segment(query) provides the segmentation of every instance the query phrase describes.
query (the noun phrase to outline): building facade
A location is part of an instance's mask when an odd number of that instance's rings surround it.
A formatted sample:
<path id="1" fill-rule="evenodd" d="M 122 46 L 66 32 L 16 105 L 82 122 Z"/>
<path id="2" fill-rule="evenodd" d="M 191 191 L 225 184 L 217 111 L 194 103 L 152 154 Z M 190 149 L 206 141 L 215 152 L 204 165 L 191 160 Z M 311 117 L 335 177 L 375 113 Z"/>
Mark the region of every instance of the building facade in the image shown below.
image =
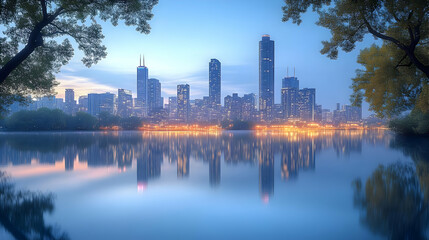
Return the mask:
<path id="1" fill-rule="evenodd" d="M 148 113 L 149 115 L 154 112 L 160 109 L 162 109 L 163 101 L 162 103 L 161 90 L 161 84 L 159 80 L 157 79 L 152 78 L 148 79 L 148 97 L 147 101 L 148 109 Z"/>
<path id="2" fill-rule="evenodd" d="M 117 115 L 118 115 L 123 118 L 129 117 L 132 115 L 133 105 L 132 92 L 129 90 L 122 89 L 118 89 L 117 108 Z"/>
<path id="3" fill-rule="evenodd" d="M 221 64 L 219 60 L 215 59 L 211 59 L 210 63 L 209 64 L 209 93 L 210 103 L 212 106 L 221 105 Z"/>
<path id="4" fill-rule="evenodd" d="M 259 108 L 261 120 L 266 121 L 270 121 L 272 117 L 272 112 L 274 104 L 274 41 L 270 39 L 270 35 L 263 35 L 262 39 L 259 43 Z"/>
<path id="5" fill-rule="evenodd" d="M 140 66 L 137 67 L 137 105 L 140 105 L 140 108 L 142 112 L 141 115 L 146 115 L 147 111 L 148 87 L 148 69 L 145 65 L 144 56 L 143 59 L 143 66 L 140 58 Z"/>
<path id="6" fill-rule="evenodd" d="M 177 86 L 177 117 L 179 121 L 187 123 L 189 122 L 190 110 L 190 86 L 187 84 L 182 84 Z"/>
<path id="7" fill-rule="evenodd" d="M 75 109 L 76 103 L 75 98 L 75 94 L 73 89 L 65 89 L 65 101 L 64 112 L 71 115 L 75 113 Z"/>

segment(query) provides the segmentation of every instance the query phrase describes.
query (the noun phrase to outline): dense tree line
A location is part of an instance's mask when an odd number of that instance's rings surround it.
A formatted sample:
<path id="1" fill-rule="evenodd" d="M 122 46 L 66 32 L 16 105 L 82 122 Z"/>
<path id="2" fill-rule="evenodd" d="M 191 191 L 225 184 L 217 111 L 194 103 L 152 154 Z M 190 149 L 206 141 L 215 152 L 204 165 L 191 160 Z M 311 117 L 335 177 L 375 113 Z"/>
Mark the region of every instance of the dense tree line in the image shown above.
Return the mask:
<path id="1" fill-rule="evenodd" d="M 108 113 L 101 113 L 97 118 L 87 113 L 81 112 L 76 113 L 74 116 L 66 114 L 62 111 L 57 109 L 52 110 L 46 108 L 42 108 L 35 111 L 23 111 L 17 112 L 6 118 L 0 122 L 0 126 L 9 131 L 52 131 L 75 130 L 79 131 L 96 130 L 103 128 L 109 128 L 115 126 L 125 130 L 136 130 L 142 123 L 142 119 L 135 117 L 122 118 Z"/>

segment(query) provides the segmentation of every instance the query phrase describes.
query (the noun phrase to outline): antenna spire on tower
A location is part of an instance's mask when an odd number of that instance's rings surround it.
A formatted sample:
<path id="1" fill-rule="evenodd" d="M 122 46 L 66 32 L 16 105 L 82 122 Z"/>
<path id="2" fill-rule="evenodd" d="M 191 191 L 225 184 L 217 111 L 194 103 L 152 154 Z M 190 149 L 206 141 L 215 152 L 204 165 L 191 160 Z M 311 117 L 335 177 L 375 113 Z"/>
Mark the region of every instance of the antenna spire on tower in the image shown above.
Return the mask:
<path id="1" fill-rule="evenodd" d="M 143 66 L 145 66 L 145 58 L 143 54 Z"/>
<path id="2" fill-rule="evenodd" d="M 295 77 L 295 66 L 294 68 L 294 79 Z"/>
<path id="3" fill-rule="evenodd" d="M 288 66 L 287 69 L 287 77 L 289 77 L 288 74 Z"/>
<path id="4" fill-rule="evenodd" d="M 139 66 L 141 66 L 141 53 L 140 56 L 140 61 Z"/>

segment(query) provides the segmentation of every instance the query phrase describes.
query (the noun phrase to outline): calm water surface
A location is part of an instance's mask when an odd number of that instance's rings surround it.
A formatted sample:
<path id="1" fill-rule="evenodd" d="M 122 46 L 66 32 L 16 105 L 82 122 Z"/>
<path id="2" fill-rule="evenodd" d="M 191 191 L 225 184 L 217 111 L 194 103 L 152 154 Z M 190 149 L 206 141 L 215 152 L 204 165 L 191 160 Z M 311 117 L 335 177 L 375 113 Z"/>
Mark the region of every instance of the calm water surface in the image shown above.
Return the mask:
<path id="1" fill-rule="evenodd" d="M 428 140 L 399 138 L 387 131 L 357 131 L 342 131 L 289 133 L 259 133 L 248 131 L 225 132 L 216 134 L 173 132 L 92 132 L 70 133 L 0 133 L 0 170 L 8 174 L 16 189 L 39 192 L 39 197 L 53 192 L 52 209 L 40 207 L 41 201 L 28 201 L 24 207 L 8 203 L 0 187 L 1 219 L 9 219 L 12 227 L 0 221 L 0 239 L 13 239 L 11 232 L 14 228 L 32 238 L 40 233 L 39 229 L 51 229 L 55 236 L 66 235 L 71 239 L 384 239 L 423 238 L 427 235 L 429 187 Z M 33 207 L 41 210 L 40 218 L 34 217 Z"/>

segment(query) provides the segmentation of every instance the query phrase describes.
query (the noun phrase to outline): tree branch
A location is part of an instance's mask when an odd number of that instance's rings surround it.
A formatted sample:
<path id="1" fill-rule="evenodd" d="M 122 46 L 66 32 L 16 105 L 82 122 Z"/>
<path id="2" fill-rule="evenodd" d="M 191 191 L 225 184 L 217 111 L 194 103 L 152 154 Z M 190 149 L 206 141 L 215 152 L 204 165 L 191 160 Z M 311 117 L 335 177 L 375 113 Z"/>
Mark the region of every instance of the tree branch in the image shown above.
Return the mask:
<path id="1" fill-rule="evenodd" d="M 404 50 L 407 47 L 398 40 L 394 38 L 383 34 L 375 30 L 369 23 L 363 15 L 362 17 L 364 22 L 369 32 L 375 36 L 384 40 L 390 41 L 391 42 L 398 46 L 399 48 Z"/>
<path id="2" fill-rule="evenodd" d="M 20 51 L 0 69 L 0 85 L 3 83 L 13 70 L 17 68 L 24 60 L 28 58 L 33 51 L 38 47 L 43 45 L 43 40 L 42 29 L 52 22 L 57 17 L 63 12 L 64 8 L 60 7 L 51 15 L 46 15 L 42 20 L 35 25 L 31 32 L 27 43 L 24 48 Z M 43 4 L 42 7 L 43 9 Z"/>
<path id="3" fill-rule="evenodd" d="M 47 11 L 46 0 L 40 0 L 41 5 L 42 9 L 43 19 L 47 19 L 48 15 Z"/>
<path id="4" fill-rule="evenodd" d="M 400 65 L 403 60 L 409 55 L 405 54 L 404 55 L 395 67 L 396 70 L 399 66 L 402 66 Z"/>

